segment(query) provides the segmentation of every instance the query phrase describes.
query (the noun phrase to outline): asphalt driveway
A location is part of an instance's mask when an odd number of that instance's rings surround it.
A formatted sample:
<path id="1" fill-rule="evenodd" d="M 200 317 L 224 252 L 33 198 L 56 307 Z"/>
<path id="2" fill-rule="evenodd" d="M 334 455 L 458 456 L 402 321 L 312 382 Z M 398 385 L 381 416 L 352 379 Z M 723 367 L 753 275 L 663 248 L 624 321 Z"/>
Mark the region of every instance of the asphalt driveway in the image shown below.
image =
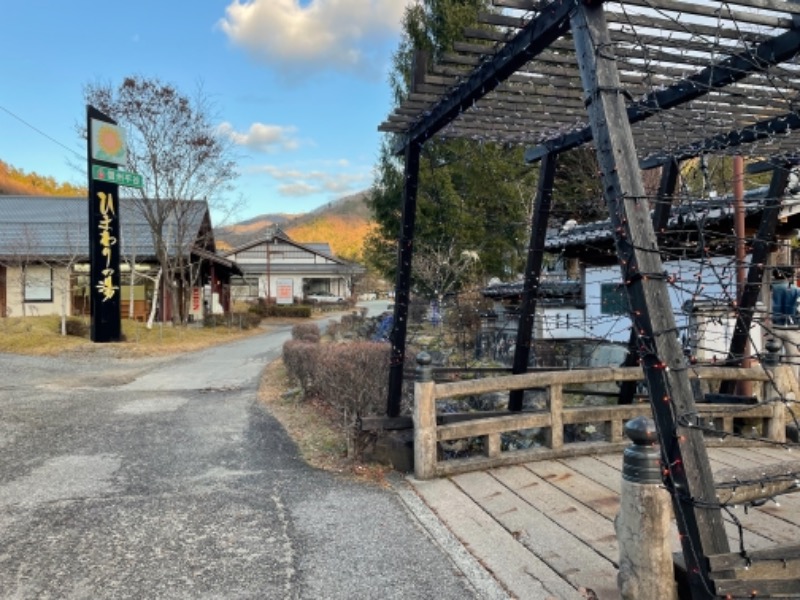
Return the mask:
<path id="1" fill-rule="evenodd" d="M 426 598 L 449 599 L 504 597 L 494 581 L 458 559 L 458 548 L 445 550 L 452 541 L 435 533 L 437 525 L 421 526 L 430 516 L 414 510 L 414 499 L 404 487 L 389 490 L 356 483 L 307 467 L 280 426 L 256 400 L 257 380 L 264 365 L 278 355 L 288 329 L 201 352 L 155 360 L 135 361 L 106 358 L 100 345 L 92 355 L 67 360 L 0 355 L 0 598 Z"/>

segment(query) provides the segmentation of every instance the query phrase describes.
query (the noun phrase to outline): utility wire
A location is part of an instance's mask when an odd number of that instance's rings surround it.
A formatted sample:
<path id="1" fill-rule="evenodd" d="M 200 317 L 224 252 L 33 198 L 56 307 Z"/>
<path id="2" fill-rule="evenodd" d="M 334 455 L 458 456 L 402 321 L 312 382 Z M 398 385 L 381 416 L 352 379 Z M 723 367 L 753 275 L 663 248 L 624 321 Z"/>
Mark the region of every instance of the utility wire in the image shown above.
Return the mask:
<path id="1" fill-rule="evenodd" d="M 0 109 L 26 126 L 40 134 L 42 136 L 59 146 L 70 152 L 80 159 L 84 159 L 85 156 L 74 149 L 67 146 L 46 133 L 3 106 L 0 104 Z"/>

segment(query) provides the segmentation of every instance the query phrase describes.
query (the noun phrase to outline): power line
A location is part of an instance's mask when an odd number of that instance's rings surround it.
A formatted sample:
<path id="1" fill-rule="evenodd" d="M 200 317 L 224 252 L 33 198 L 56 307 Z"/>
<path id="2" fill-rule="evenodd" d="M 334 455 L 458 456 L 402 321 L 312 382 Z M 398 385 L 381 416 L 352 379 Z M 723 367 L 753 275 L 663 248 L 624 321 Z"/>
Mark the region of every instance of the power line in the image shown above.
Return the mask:
<path id="1" fill-rule="evenodd" d="M 84 159 L 86 157 L 74 149 L 67 146 L 46 133 L 3 106 L 0 104 L 0 109 L 23 124 L 57 145 L 70 152 L 80 159 Z"/>

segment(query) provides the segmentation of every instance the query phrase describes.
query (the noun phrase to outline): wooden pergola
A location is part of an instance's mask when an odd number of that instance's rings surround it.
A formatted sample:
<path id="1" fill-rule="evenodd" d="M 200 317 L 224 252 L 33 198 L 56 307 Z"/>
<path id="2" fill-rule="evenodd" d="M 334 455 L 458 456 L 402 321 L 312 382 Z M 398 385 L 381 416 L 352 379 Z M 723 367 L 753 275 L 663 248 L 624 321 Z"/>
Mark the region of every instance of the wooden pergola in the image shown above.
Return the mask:
<path id="1" fill-rule="evenodd" d="M 403 223 L 399 243 L 388 416 L 399 412 L 406 333 L 420 153 L 423 143 L 435 136 L 524 144 L 526 162 L 541 163 L 513 373 L 527 371 L 532 323 L 558 154 L 588 143 L 594 148 L 631 310 L 633 335 L 659 433 L 665 485 L 670 488 L 693 598 L 717 598 L 719 591 L 757 589 L 759 598 L 788 589 L 785 579 L 724 583 L 712 573 L 708 557 L 730 553 L 701 430 L 692 426 L 695 402 L 689 382 L 687 362 L 678 341 L 656 233 L 669 214 L 669 200 L 674 194 L 680 161 L 703 154 L 727 154 L 769 161 L 773 176 L 759 231 L 751 242 L 751 264 L 738 303 L 740 310 L 728 365 L 740 364 L 787 177 L 787 166 L 797 155 L 795 130 L 800 129 L 800 67 L 795 59 L 800 49 L 800 4 L 778 0 L 669 0 L 606 2 L 599 0 L 493 0 L 498 11 L 480 16 L 480 26 L 466 30 L 465 39 L 433 66 L 417 68 L 409 97 L 378 128 L 396 135 L 396 152 L 405 156 Z M 655 212 L 645 194 L 641 169 L 664 167 Z M 800 572 L 800 549 L 782 549 L 783 563 Z M 522 390 L 511 394 L 509 409 L 521 410 Z M 800 593 L 797 581 L 790 591 Z"/>

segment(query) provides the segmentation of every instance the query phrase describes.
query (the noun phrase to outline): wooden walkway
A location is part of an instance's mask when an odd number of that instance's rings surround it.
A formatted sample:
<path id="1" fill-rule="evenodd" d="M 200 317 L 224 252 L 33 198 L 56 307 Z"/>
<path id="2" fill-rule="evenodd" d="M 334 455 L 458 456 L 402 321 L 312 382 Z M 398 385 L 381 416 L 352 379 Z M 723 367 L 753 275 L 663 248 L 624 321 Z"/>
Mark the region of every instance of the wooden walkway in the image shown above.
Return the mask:
<path id="1" fill-rule="evenodd" d="M 622 455 L 614 454 L 535 462 L 425 481 L 410 478 L 409 482 L 420 497 L 481 564 L 488 569 L 512 597 L 528 600 L 596 598 L 602 600 L 619 598 L 616 582 L 618 550 L 613 522 L 619 507 Z M 738 507 L 733 512 L 744 528 L 745 547 L 750 550 L 781 544 L 796 544 L 800 538 L 800 493 L 781 496 L 778 505 L 771 502 L 761 508 L 745 511 Z M 794 455 L 780 448 L 711 448 L 709 454 L 714 472 L 730 467 L 755 467 L 793 459 Z M 740 548 L 738 530 L 732 518 L 725 515 L 731 550 Z M 673 549 L 679 551 L 676 529 L 673 535 Z"/>

